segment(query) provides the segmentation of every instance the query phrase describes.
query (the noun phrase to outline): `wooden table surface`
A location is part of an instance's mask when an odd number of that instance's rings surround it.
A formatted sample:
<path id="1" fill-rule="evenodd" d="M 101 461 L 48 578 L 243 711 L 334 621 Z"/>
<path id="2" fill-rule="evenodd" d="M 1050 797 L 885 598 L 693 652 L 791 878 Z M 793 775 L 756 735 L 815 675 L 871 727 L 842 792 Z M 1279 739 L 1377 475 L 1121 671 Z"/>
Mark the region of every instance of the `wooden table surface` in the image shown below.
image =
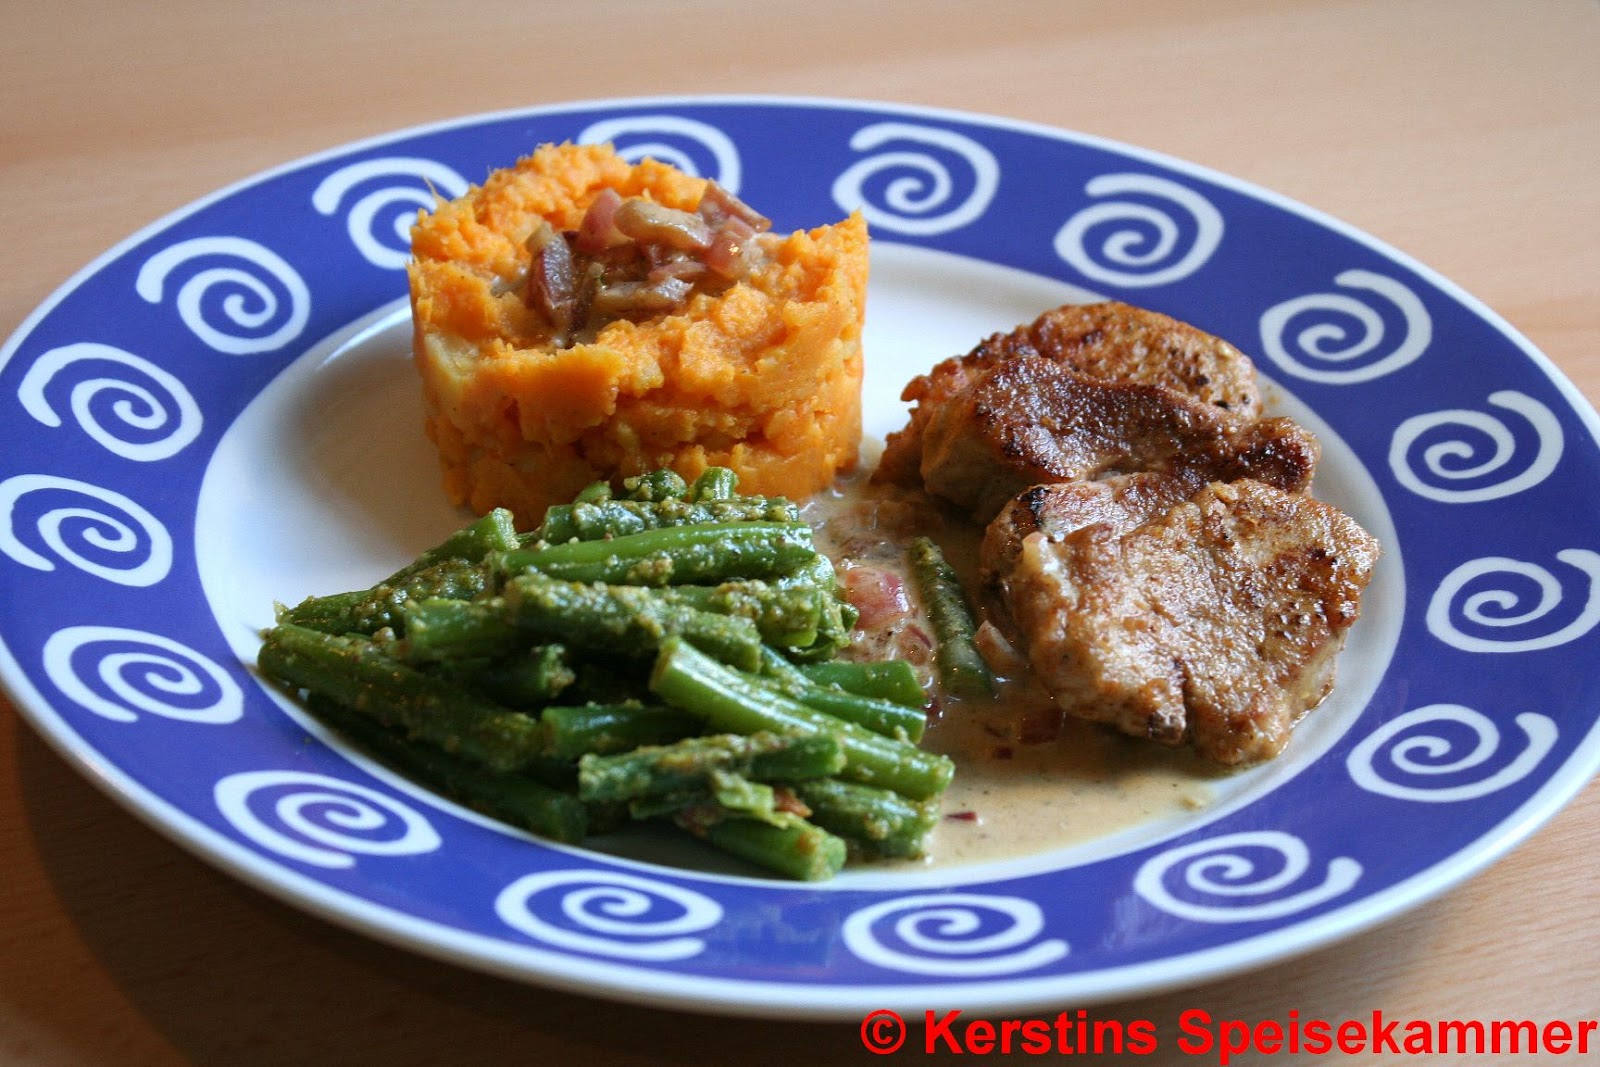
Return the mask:
<path id="1" fill-rule="evenodd" d="M 597 97 L 709 92 L 827 95 L 951 107 L 1058 125 L 1152 148 L 1236 175 L 1328 212 L 1404 250 L 1463 286 L 1529 336 L 1593 402 L 1600 398 L 1600 5 L 1588 0 L 1221 0 L 1209 2 L 890 2 L 823 0 L 783 5 L 731 0 L 425 3 L 54 3 L 10 5 L 0 53 L 0 334 L 8 333 L 79 267 L 141 226 L 219 187 L 279 163 L 388 130 L 489 110 Z M 725 1019 L 619 1005 L 515 984 L 424 959 L 354 935 L 240 885 L 144 826 L 67 765 L 0 699 L 0 1063 L 49 1065 L 276 1064 L 867 1062 L 855 1025 Z M 1508 857 L 1455 889 L 1375 930 L 1287 963 L 1205 986 L 1097 1007 L 1097 1017 L 1171 1021 L 1192 1006 L 1229 1018 L 1347 1017 L 1593 1019 L 1600 1008 L 1600 786 L 1593 785 Z M 1150 1062 L 1192 1062 L 1168 1040 Z"/>

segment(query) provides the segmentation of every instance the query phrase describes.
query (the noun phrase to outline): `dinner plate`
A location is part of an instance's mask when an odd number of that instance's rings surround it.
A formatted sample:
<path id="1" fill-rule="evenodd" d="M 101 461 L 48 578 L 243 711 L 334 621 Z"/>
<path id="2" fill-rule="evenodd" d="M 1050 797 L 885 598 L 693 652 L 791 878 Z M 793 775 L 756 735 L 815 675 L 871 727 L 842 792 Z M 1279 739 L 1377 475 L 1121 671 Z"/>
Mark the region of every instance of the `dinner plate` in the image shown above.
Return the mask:
<path id="1" fill-rule="evenodd" d="M 1237 180 L 1166 157 L 1065 131 L 971 114 L 857 102 L 771 98 L 668 98 L 583 103 L 467 118 L 342 147 L 225 189 L 137 233 L 74 276 L 0 349 L 0 674 L 23 715 L 80 771 L 151 825 L 235 876 L 312 912 L 414 950 L 502 975 L 615 998 L 704 1011 L 851 1019 L 871 1008 L 1017 1010 L 1145 993 L 1262 965 L 1366 928 L 1439 892 L 1503 854 L 1579 790 L 1600 762 L 1600 455 L 1595 412 L 1531 345 L 1479 303 L 1425 267 L 1336 221 Z M 1065 301 L 1113 298 L 1160 310 L 1229 339 L 1256 359 L 1273 409 L 1305 421 L 1324 444 L 1316 492 L 1352 513 L 1382 541 L 1385 553 L 1340 666 L 1340 684 L 1277 761 L 1218 780 L 1205 806 L 1153 818 L 1078 844 L 973 865 L 850 869 L 829 884 L 791 884 L 645 841 L 555 846 L 460 809 L 348 750 L 253 675 L 254 650 L 276 602 L 369 584 L 466 520 L 444 502 L 410 363 L 405 271 L 408 224 L 436 193 L 452 196 L 545 141 L 605 141 L 719 180 L 789 230 L 863 212 L 875 235 L 867 330 L 866 431 L 879 437 L 904 421 L 900 386 L 934 362 Z"/>

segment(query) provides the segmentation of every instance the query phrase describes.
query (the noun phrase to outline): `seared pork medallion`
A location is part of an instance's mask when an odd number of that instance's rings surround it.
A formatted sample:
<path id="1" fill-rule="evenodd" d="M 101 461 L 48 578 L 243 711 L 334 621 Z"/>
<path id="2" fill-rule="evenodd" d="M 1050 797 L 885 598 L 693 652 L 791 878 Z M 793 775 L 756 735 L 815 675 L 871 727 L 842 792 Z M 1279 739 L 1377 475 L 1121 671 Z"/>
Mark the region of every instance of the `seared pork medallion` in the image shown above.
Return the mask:
<path id="1" fill-rule="evenodd" d="M 1201 477 L 1201 481 L 1228 481 L 1249 476 L 1292 492 L 1308 488 L 1320 452 L 1312 435 L 1287 418 L 1243 419 L 1163 386 L 1107 382 L 1080 375 L 1039 357 L 1025 357 L 1000 364 L 931 412 L 923 432 L 921 472 L 924 487 L 936 496 L 970 509 L 979 521 L 989 521 L 1010 497 L 1030 485 L 1100 478 L 1143 471 Z"/>
<path id="2" fill-rule="evenodd" d="M 1063 305 L 1006 334 L 993 334 L 964 355 L 947 359 L 906 385 L 901 398 L 914 404 L 907 428 L 889 435 L 874 480 L 912 486 L 921 485 L 922 432 L 930 416 L 997 366 L 1023 358 L 1041 358 L 1075 374 L 1105 382 L 1161 386 L 1246 419 L 1258 417 L 1261 403 L 1251 360 L 1228 342 L 1160 313 L 1113 301 L 1084 305 Z"/>
<path id="3" fill-rule="evenodd" d="M 1168 745 L 1187 744 L 1208 760 L 1231 765 L 1271 758 L 1281 750 L 1297 720 L 1331 691 L 1335 657 L 1354 621 L 1381 548 L 1354 520 L 1309 494 L 1320 449 L 1312 434 L 1287 417 L 1264 418 L 1252 364 L 1239 350 L 1186 324 L 1122 303 L 1062 307 L 938 366 L 906 387 L 904 397 L 915 402 L 907 428 L 890 437 L 876 480 L 920 487 L 986 524 L 977 577 L 989 623 L 1024 653 L 1036 679 L 1065 713 Z"/>
<path id="4" fill-rule="evenodd" d="M 1347 516 L 1322 502 L 1249 480 L 1212 484 L 1155 520 L 1124 534 L 1107 524 L 1093 524 L 1058 539 L 1030 534 L 1002 582 L 1006 604 L 1036 673 L 1063 709 L 1166 744 L 1190 743 L 1201 755 L 1226 765 L 1250 762 L 1278 755 L 1300 715 L 1326 697 L 1334 681 L 1334 659 L 1359 611 L 1360 598 L 1379 553 L 1378 543 Z"/>
<path id="5" fill-rule="evenodd" d="M 992 590 L 1002 577 L 1010 573 L 1026 539 L 1035 532 L 1054 539 L 1091 525 L 1100 525 L 1118 534 L 1136 529 L 1191 497 L 1204 483 L 1189 472 L 1178 474 L 1139 472 L 1096 480 L 1034 485 L 1015 496 L 986 528 L 980 552 L 980 581 L 983 588 Z"/>

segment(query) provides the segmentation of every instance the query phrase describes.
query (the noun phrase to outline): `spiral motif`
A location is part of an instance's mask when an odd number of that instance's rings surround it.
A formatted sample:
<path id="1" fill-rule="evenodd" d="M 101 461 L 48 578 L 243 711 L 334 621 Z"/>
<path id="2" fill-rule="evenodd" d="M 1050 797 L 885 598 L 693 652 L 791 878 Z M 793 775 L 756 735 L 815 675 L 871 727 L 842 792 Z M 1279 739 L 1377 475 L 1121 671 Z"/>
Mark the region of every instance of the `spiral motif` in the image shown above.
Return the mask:
<path id="1" fill-rule="evenodd" d="M 182 322 L 209 348 L 227 354 L 247 354 L 278 350 L 299 336 L 309 320 L 310 292 L 300 275 L 280 256 L 254 241 L 236 237 L 204 237 L 185 240 L 160 251 L 143 264 L 135 281 L 136 292 L 149 303 L 162 303 L 169 278 L 178 268 L 200 261 L 219 260 L 223 263 L 198 270 L 179 286 L 175 301 Z M 212 324 L 218 317 L 225 322 L 225 330 Z"/>
<path id="2" fill-rule="evenodd" d="M 527 875 L 507 886 L 496 899 L 496 911 L 504 922 L 534 939 L 563 948 L 623 959 L 660 962 L 686 959 L 705 951 L 705 940 L 694 936 L 720 923 L 724 908 L 708 896 L 679 886 L 621 872 L 584 869 L 566 869 Z"/>
<path id="3" fill-rule="evenodd" d="M 150 586 L 162 580 L 170 570 L 173 550 L 170 534 L 156 518 L 130 498 L 111 490 L 59 476 L 19 474 L 0 483 L 0 550 L 20 564 L 42 571 L 55 571 L 56 563 L 19 538 L 18 526 L 27 520 L 22 503 L 36 494 L 54 500 L 64 495 L 69 500 L 34 516 L 36 534 L 57 557 L 83 571 L 118 584 L 136 587 Z M 89 498 L 94 506 L 69 503 L 74 498 Z M 84 551 L 91 550 L 100 558 L 93 558 Z M 122 514 L 108 513 L 107 507 Z"/>
<path id="4" fill-rule="evenodd" d="M 1348 892 L 1362 874 L 1361 864 L 1345 856 L 1330 860 L 1321 881 L 1294 892 L 1283 893 L 1305 883 L 1311 866 L 1309 850 L 1301 839 L 1280 831 L 1249 831 L 1204 840 L 1157 855 L 1142 866 L 1135 879 L 1135 892 L 1157 908 L 1185 919 L 1208 923 L 1236 923 L 1275 919 L 1301 912 Z"/>
<path id="5" fill-rule="evenodd" d="M 1195 273 L 1205 265 L 1220 243 L 1224 230 L 1223 216 L 1208 200 L 1193 190 L 1170 179 L 1135 173 L 1116 173 L 1097 176 L 1085 184 L 1085 192 L 1094 199 L 1132 195 L 1166 202 L 1166 208 L 1131 199 L 1108 199 L 1079 210 L 1063 225 L 1054 238 L 1055 254 L 1083 275 L 1110 285 L 1139 288 L 1170 284 Z M 1181 225 L 1175 214 L 1187 215 L 1187 226 Z"/>
<path id="6" fill-rule="evenodd" d="M 1432 319 L 1422 301 L 1400 281 L 1368 271 L 1353 268 L 1335 276 L 1336 285 L 1379 295 L 1399 310 L 1404 322 L 1404 334 L 1393 342 L 1379 312 L 1362 300 L 1344 293 L 1313 293 L 1287 300 L 1268 309 L 1259 320 L 1264 352 L 1287 373 L 1306 380 L 1341 385 L 1367 381 L 1387 375 L 1417 360 L 1432 342 Z M 1292 350 L 1288 335 L 1295 320 L 1310 321 L 1294 334 Z"/>
<path id="7" fill-rule="evenodd" d="M 696 120 L 665 114 L 647 114 L 601 120 L 584 129 L 577 138 L 579 143 L 594 144 L 611 142 L 621 157 L 633 163 L 648 157 L 675 167 L 688 174 L 713 179 L 730 192 L 738 193 L 742 182 L 741 162 L 738 151 L 729 137 L 716 127 Z M 691 143 L 686 146 L 665 140 L 631 141 L 635 135 L 676 137 Z M 696 156 L 709 154 L 712 167 L 702 167 Z"/>
<path id="8" fill-rule="evenodd" d="M 880 967 L 919 974 L 952 977 L 976 977 L 1018 973 L 1038 968 L 1064 957 L 1070 949 L 1064 940 L 1042 937 L 1045 926 L 1043 910 L 1033 901 L 1016 897 L 967 893 L 937 893 L 894 898 L 856 911 L 845 920 L 841 932 L 846 947 L 860 959 Z"/>
<path id="9" fill-rule="evenodd" d="M 831 196 L 844 211 L 860 210 L 871 225 L 894 232 L 923 236 L 949 232 L 968 225 L 982 215 L 993 200 L 998 187 L 1000 169 L 994 154 L 978 142 L 951 131 L 898 122 L 882 122 L 863 127 L 852 136 L 849 146 L 857 152 L 869 152 L 896 141 L 931 147 L 961 160 L 971 170 L 971 188 L 957 201 L 957 182 L 944 158 L 927 151 L 891 151 L 869 156 L 854 163 L 835 180 Z M 881 205 L 870 187 L 888 176 L 881 188 Z"/>
<path id="10" fill-rule="evenodd" d="M 198 436 L 203 422 L 197 402 L 177 378 L 149 361 L 114 346 L 82 341 L 46 351 L 28 370 L 19 386 L 18 397 L 26 411 L 45 426 L 61 427 L 62 419 L 47 397 L 47 388 L 82 364 L 115 364 L 116 376 L 82 377 L 71 386 L 69 404 L 76 423 L 93 439 L 117 456 L 143 462 L 165 459 L 182 450 Z M 153 390 L 132 377 L 130 373 L 149 379 L 159 391 Z M 100 403 L 103 396 L 114 398 L 108 405 Z"/>
<path id="11" fill-rule="evenodd" d="M 347 232 L 358 251 L 374 266 L 387 269 L 403 269 L 410 255 L 410 231 L 420 209 L 433 209 L 439 197 L 452 198 L 466 194 L 470 184 L 452 168 L 435 160 L 411 157 L 384 157 L 348 165 L 326 176 L 312 193 L 312 204 L 322 216 L 335 216 L 348 194 L 362 186 L 378 185 L 356 198 L 347 218 Z M 387 221 L 388 231 L 380 234 L 380 221 Z M 390 179 L 404 179 L 411 184 L 398 184 Z"/>
<path id="12" fill-rule="evenodd" d="M 47 675 L 68 698 L 103 718 L 117 722 L 136 722 L 141 711 L 166 719 L 203 724 L 229 724 L 243 715 L 243 694 L 236 680 L 214 661 L 167 637 L 139 630 L 86 624 L 57 631 L 48 638 L 42 650 L 42 662 Z M 80 670 L 79 653 L 88 648 L 96 658 L 87 670 Z"/>
<path id="13" fill-rule="evenodd" d="M 1419 495 L 1446 503 L 1478 502 L 1512 495 L 1542 482 L 1553 472 L 1565 448 L 1561 426 L 1549 408 L 1523 393 L 1506 390 L 1490 394 L 1489 403 L 1520 415 L 1534 430 L 1539 441 L 1533 455 L 1506 476 L 1507 468 L 1516 460 L 1517 444 L 1504 422 L 1487 413 L 1460 408 L 1413 416 L 1402 423 L 1393 436 L 1389 457 L 1391 469 L 1402 485 Z M 1458 427 L 1461 433 L 1425 446 L 1421 453 L 1422 473 L 1411 464 L 1411 452 L 1420 440 L 1433 436 L 1436 429 Z M 1477 480 L 1501 475 L 1500 480 L 1461 489 L 1424 480 L 1422 472 L 1438 482 Z"/>
<path id="14" fill-rule="evenodd" d="M 1583 605 L 1567 623 L 1558 626 L 1558 610 L 1568 598 L 1560 580 L 1541 565 L 1503 557 L 1487 557 L 1462 564 L 1448 575 L 1431 598 L 1426 618 L 1429 631 L 1445 643 L 1468 652 L 1510 653 L 1551 648 L 1576 640 L 1592 631 L 1600 621 L 1600 554 L 1585 549 L 1567 549 L 1556 553 L 1556 559 L 1583 573 L 1588 586 Z M 1482 630 L 1518 630 L 1518 634 L 1498 638 L 1464 632 L 1456 623 L 1456 616 Z M 1510 575 L 1501 587 L 1469 592 L 1479 579 L 1489 575 Z M 1507 583 L 1520 588 L 1504 588 Z"/>
<path id="15" fill-rule="evenodd" d="M 1527 740 L 1520 751 L 1496 770 L 1486 765 L 1504 753 L 1500 730 L 1490 718 L 1466 706 L 1440 703 L 1414 709 L 1383 725 L 1363 740 L 1349 755 L 1346 766 L 1356 784 L 1369 792 L 1404 800 L 1445 803 L 1481 798 L 1526 778 L 1554 746 L 1558 731 L 1555 722 L 1544 715 L 1521 713 L 1515 720 Z M 1460 729 L 1471 733 L 1471 747 L 1460 744 Z M 1461 776 L 1477 774 L 1476 780 L 1460 781 Z M 1443 776 L 1452 776 L 1451 784 L 1436 781 Z M 1410 782 L 1396 780 L 1404 775 Z"/>
<path id="16" fill-rule="evenodd" d="M 383 793 L 349 781 L 316 773 L 280 770 L 237 772 L 217 782 L 212 793 L 219 810 L 238 831 L 258 844 L 284 857 L 327 869 L 352 868 L 358 855 L 385 856 L 417 855 L 436 850 L 443 844 L 439 834 L 423 816 Z M 267 809 L 268 818 L 257 813 L 257 807 Z"/>

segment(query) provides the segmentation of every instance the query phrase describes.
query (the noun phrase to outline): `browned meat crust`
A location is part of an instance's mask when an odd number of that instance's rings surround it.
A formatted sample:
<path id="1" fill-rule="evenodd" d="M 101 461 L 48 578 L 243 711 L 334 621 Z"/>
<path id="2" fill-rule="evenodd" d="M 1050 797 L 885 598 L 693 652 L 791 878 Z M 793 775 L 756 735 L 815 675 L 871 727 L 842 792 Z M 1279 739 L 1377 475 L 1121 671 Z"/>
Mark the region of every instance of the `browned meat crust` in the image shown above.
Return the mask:
<path id="1" fill-rule="evenodd" d="M 1100 480 L 1034 485 L 1013 497 L 987 527 L 980 551 L 980 582 L 985 589 L 992 589 L 999 579 L 1012 571 L 1025 538 L 1037 532 L 1054 541 L 1089 525 L 1100 525 L 1120 536 L 1160 516 L 1195 494 L 1205 482 L 1189 470 L 1176 474 L 1144 472 L 1114 476 Z"/>
<path id="2" fill-rule="evenodd" d="M 919 485 L 923 430 L 931 413 L 998 365 L 1018 358 L 1042 358 L 1080 375 L 1111 382 L 1164 386 L 1248 420 L 1259 416 L 1261 404 L 1250 359 L 1229 343 L 1170 317 L 1117 302 L 1057 307 L 1011 332 L 991 336 L 964 355 L 946 359 L 929 372 L 910 381 L 902 393 L 902 400 L 915 402 L 907 428 L 889 435 L 874 479 L 908 485 Z"/>
<path id="3" fill-rule="evenodd" d="M 1341 511 L 1312 499 L 1246 480 L 1209 486 L 1162 517 L 1125 534 L 1108 525 L 1092 525 L 1060 538 L 1029 535 L 1003 583 L 1010 609 L 1040 680 L 1066 712 L 1170 745 L 1188 742 L 1203 756 L 1224 764 L 1244 763 L 1277 755 L 1297 718 L 1324 698 L 1333 684 L 1335 657 L 1359 611 L 1359 601 L 1380 551 L 1377 542 Z"/>
<path id="4" fill-rule="evenodd" d="M 1290 419 L 1244 419 L 1161 385 L 1110 382 L 1090 378 L 1038 357 L 1022 357 L 1003 362 L 933 409 L 923 429 L 920 473 L 928 491 L 972 510 L 979 521 L 988 522 L 1009 499 L 1029 485 L 1100 478 L 1141 471 L 1190 476 L 1198 483 L 1252 477 L 1293 493 L 1308 488 L 1320 452 L 1314 438 Z"/>

